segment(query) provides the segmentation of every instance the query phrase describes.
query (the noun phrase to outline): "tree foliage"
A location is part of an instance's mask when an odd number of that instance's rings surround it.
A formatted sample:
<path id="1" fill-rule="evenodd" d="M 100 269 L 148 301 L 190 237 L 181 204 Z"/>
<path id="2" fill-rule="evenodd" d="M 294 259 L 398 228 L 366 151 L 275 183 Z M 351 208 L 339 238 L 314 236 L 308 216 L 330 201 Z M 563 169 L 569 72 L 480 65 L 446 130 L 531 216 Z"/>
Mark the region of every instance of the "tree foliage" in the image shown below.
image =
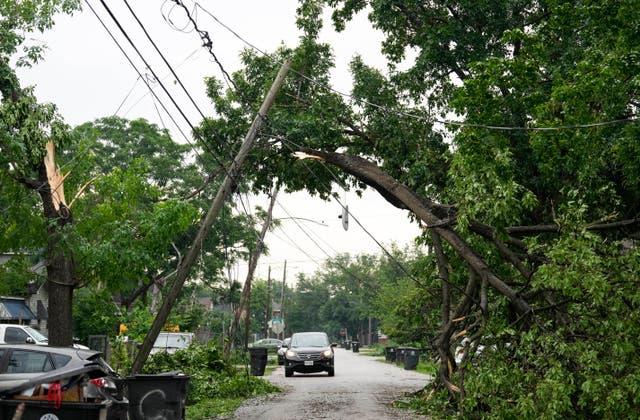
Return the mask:
<path id="1" fill-rule="evenodd" d="M 251 186 L 264 192 L 276 179 L 290 190 L 305 189 L 326 198 L 332 186 L 374 187 L 394 206 L 410 209 L 427 228 L 423 241 L 433 246 L 435 259 L 424 265 L 422 297 L 441 292 L 440 314 L 425 311 L 419 318 L 442 322 L 435 343 L 441 367 L 434 386 L 448 407 L 470 416 L 546 417 L 627 415 L 640 409 L 634 393 L 638 363 L 629 343 L 640 324 L 618 312 L 638 310 L 634 274 L 638 260 L 637 110 L 638 106 L 638 10 L 632 1 L 443 1 L 415 2 L 392 1 L 310 0 L 299 3 L 299 25 L 305 32 L 298 48 L 277 50 L 271 57 L 290 57 L 297 72 L 284 86 L 252 163 Z M 382 51 L 389 63 L 386 74 L 356 56 L 351 64 L 354 86 L 349 99 L 324 88 L 332 62 L 329 46 L 316 42 L 322 26 L 322 4 L 330 7 L 337 30 L 345 27 L 356 13 L 366 11 L 371 24 L 385 36 Z M 278 65 L 248 51 L 243 57 L 245 68 L 233 76 L 237 91 L 222 92 L 219 84 L 211 80 L 209 92 L 221 117 L 200 127 L 217 144 L 234 144 L 215 129 L 227 124 L 246 124 L 257 94 Z M 319 310 L 318 298 L 331 297 L 353 308 L 359 305 L 315 279 L 301 278 L 301 287 L 322 294 L 307 303 Z M 456 367 L 451 353 L 464 337 L 474 344 L 465 362 Z M 326 315 L 343 316 L 341 304 L 324 309 Z M 290 155 L 298 150 L 317 159 L 296 160 Z M 409 291 L 406 302 L 394 295 L 394 310 L 411 300 Z M 605 388 L 612 384 L 625 383 L 607 395 Z M 342 172 L 331 173 L 327 164 L 336 165 Z M 421 312 L 415 294 L 413 313 Z M 321 326 L 317 320 L 308 319 L 309 326 Z M 481 344 L 487 350 L 474 354 Z"/>

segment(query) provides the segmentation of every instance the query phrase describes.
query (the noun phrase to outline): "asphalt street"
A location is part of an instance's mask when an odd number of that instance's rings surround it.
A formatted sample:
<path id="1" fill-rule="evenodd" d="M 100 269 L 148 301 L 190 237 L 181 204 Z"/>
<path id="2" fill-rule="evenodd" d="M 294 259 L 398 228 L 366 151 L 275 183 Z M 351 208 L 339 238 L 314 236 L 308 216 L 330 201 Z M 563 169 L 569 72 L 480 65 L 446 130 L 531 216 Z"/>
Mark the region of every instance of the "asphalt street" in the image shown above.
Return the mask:
<path id="1" fill-rule="evenodd" d="M 238 409 L 232 419 L 259 419 L 263 420 L 306 419 L 405 419 L 428 418 L 411 412 L 390 407 L 389 403 L 409 392 L 420 390 L 431 380 L 430 376 L 405 369 L 401 366 L 384 362 L 384 358 L 375 358 L 343 349 L 338 347 L 335 351 L 335 377 L 328 377 L 326 373 L 312 374 L 296 374 L 292 377 L 285 379 L 283 366 L 279 366 L 272 374 L 263 377 L 283 389 L 283 393 L 248 401 Z"/>

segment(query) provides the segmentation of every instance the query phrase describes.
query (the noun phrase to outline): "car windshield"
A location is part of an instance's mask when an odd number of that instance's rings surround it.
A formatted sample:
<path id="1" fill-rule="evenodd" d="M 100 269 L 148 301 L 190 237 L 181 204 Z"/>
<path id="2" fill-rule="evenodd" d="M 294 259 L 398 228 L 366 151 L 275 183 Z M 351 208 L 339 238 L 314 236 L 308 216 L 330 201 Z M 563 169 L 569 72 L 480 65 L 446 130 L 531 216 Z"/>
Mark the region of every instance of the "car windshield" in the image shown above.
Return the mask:
<path id="1" fill-rule="evenodd" d="M 26 326 L 24 328 L 36 341 L 37 342 L 48 342 L 48 337 L 36 329 Z"/>
<path id="2" fill-rule="evenodd" d="M 167 348 L 184 348 L 189 346 L 191 342 L 190 336 L 187 334 L 160 334 L 154 343 L 154 347 Z"/>
<path id="3" fill-rule="evenodd" d="M 328 347 L 329 345 L 328 339 L 326 335 L 322 334 L 301 334 L 299 335 L 294 335 L 291 340 L 291 347 Z"/>

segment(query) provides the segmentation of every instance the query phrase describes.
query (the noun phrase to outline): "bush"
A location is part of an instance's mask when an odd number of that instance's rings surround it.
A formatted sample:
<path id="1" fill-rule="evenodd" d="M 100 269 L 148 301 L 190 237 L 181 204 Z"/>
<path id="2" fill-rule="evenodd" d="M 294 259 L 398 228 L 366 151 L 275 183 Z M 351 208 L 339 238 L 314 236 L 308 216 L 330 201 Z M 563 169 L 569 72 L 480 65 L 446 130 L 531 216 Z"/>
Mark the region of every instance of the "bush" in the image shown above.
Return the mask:
<path id="1" fill-rule="evenodd" d="M 194 404 L 212 399 L 223 398 L 247 398 L 271 392 L 278 392 L 278 388 L 259 378 L 249 376 L 246 370 L 238 371 L 228 362 L 224 360 L 222 353 L 214 341 L 207 344 L 195 343 L 188 348 L 176 351 L 173 355 L 163 351 L 150 356 L 143 368 L 143 372 L 152 374 L 178 370 L 191 376 L 188 389 L 187 400 L 188 405 Z"/>

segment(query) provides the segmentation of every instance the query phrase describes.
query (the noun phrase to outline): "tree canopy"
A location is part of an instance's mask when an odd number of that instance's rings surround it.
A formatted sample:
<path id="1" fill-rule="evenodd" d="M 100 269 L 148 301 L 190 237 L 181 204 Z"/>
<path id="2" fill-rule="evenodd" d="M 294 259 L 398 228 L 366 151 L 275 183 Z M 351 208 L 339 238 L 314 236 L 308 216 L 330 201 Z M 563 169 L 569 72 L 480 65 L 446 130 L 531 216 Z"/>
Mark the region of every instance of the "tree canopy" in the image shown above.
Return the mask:
<path id="1" fill-rule="evenodd" d="M 433 251 L 429 258 L 415 262 L 413 274 L 420 288 L 404 286 L 405 296 L 389 295 L 390 276 L 336 259 L 345 270 L 329 271 L 328 278 L 299 278 L 300 299 L 336 321 L 332 326 L 310 318 L 310 324 L 331 328 L 370 313 L 368 289 L 379 288 L 378 300 L 392 304 L 400 319 L 419 312 L 419 320 L 439 323 L 432 350 L 440 366 L 429 404 L 474 417 L 625 417 L 640 410 L 638 357 L 634 342 L 640 323 L 628 314 L 638 312 L 639 230 L 639 129 L 637 118 L 640 65 L 640 11 L 635 1 L 489 1 L 301 0 L 297 20 L 304 33 L 297 48 L 283 47 L 267 56 L 249 50 L 242 53 L 243 68 L 232 75 L 231 90 L 212 77 L 206 84 L 216 112 L 195 129 L 200 148 L 209 152 L 194 159 L 205 174 L 219 174 L 218 160 L 230 157 L 254 118 L 263 93 L 284 60 L 290 59 L 294 74 L 286 80 L 236 187 L 242 191 L 268 193 L 276 183 L 288 191 L 304 190 L 325 199 L 338 188 L 376 188 L 392 205 L 409 210 L 425 232 L 420 240 Z M 45 170 L 46 144 L 68 145 L 73 136 L 52 105 L 39 105 L 28 89 L 21 89 L 8 62 L 24 40 L 19 31 L 50 27 L 52 11 L 71 9 L 76 2 L 21 3 L 16 9 L 4 1 L 0 58 L 0 86 L 3 96 L 0 124 L 0 202 L 18 215 L 11 202 L 30 209 L 27 219 L 3 219 L 4 236 L 14 248 L 47 243 L 48 256 L 61 284 L 77 287 L 73 265 L 65 258 L 67 231 L 85 226 L 79 209 L 72 214 L 57 207 Z M 143 221 L 114 204 L 99 215 L 106 221 L 119 210 L 131 224 L 120 223 L 110 245 L 136 241 L 157 265 L 170 259 L 169 237 L 187 228 L 186 202 L 161 198 L 185 191 L 186 181 L 163 171 L 152 171 L 147 162 L 132 160 L 92 186 L 121 194 L 147 212 Z M 352 61 L 353 90 L 346 96 L 327 88 L 333 63 L 331 46 L 318 42 L 325 9 L 330 11 L 337 30 L 345 28 L 356 13 L 367 13 L 372 26 L 384 34 L 382 52 L 389 65 L 383 72 L 356 56 Z M 109 133 L 110 141 L 97 143 L 108 162 L 126 153 L 150 153 L 167 139 L 156 129 L 139 150 L 119 142 L 145 125 L 105 119 L 92 127 Z M 458 367 L 451 353 L 465 338 L 467 356 Z M 389 317 L 387 326 L 407 334 L 407 327 Z M 158 231 L 165 218 L 172 220 L 174 232 Z M 238 242 L 234 228 L 216 237 Z M 164 247 L 152 248 L 146 237 L 164 240 Z M 34 62 L 40 49 L 31 47 L 25 56 Z M 108 201 L 104 192 L 95 201 L 96 208 Z M 433 294 L 440 294 L 436 313 L 433 309 Z M 146 200 L 135 201 L 135 193 L 143 191 Z M 44 212 L 34 211 L 39 197 Z M 17 201 L 26 186 L 32 190 Z"/>
<path id="2" fill-rule="evenodd" d="M 638 309 L 635 273 L 638 267 L 638 158 L 638 11 L 633 2 L 478 1 L 440 2 L 308 0 L 300 2 L 298 20 L 305 33 L 296 49 L 283 48 L 266 58 L 248 51 L 243 56 L 245 68 L 232 76 L 237 90 L 224 92 L 213 79 L 208 88 L 220 117 L 202 124 L 202 132 L 213 144 L 233 146 L 233 137 L 218 127 L 246 125 L 258 90 L 268 81 L 282 58 L 291 56 L 296 75 L 288 80 L 253 159 L 250 177 L 254 189 L 266 190 L 275 178 L 290 190 L 304 189 L 324 197 L 332 193 L 332 185 L 376 188 L 392 205 L 410 209 L 425 229 L 423 241 L 433 247 L 436 264 L 422 274 L 441 278 L 441 326 L 435 345 L 442 365 L 435 385 L 458 410 L 498 416 L 573 416 L 622 415 L 639 409 L 634 390 L 638 376 L 630 331 L 638 331 L 638 322 L 621 314 Z M 390 63 L 386 74 L 355 56 L 351 68 L 355 87 L 348 98 L 326 88 L 332 61 L 330 46 L 317 43 L 324 5 L 330 7 L 336 28 L 344 28 L 355 14 L 365 10 L 373 26 L 385 34 L 382 52 Z M 450 351 L 463 340 L 497 350 L 477 364 L 467 362 L 456 368 Z M 623 384 L 613 396 L 606 388 L 611 383 Z M 297 160 L 292 153 L 301 152 L 315 159 Z"/>

